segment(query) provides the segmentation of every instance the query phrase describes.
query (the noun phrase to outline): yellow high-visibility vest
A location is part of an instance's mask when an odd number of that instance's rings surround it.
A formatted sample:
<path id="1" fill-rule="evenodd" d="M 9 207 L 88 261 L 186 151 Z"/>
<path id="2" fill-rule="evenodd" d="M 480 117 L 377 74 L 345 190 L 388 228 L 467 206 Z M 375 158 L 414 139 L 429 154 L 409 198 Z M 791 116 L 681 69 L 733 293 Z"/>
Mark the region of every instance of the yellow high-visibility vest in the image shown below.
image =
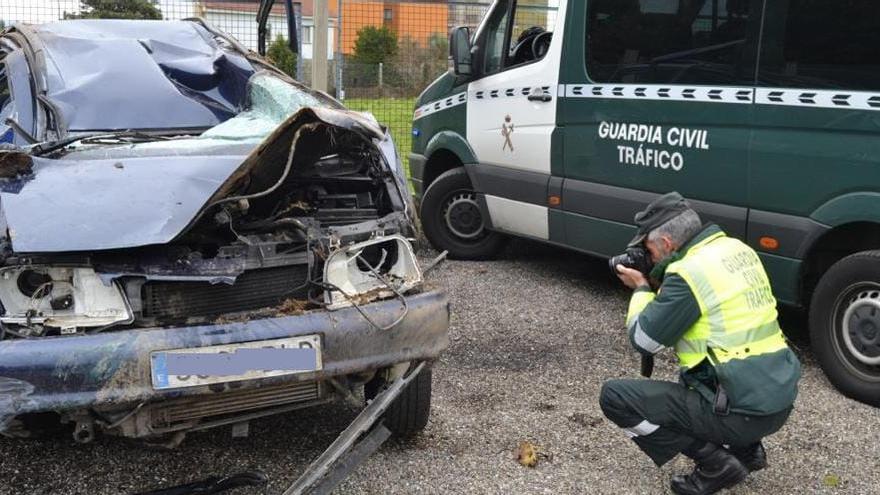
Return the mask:
<path id="1" fill-rule="evenodd" d="M 774 353 L 788 347 L 777 321 L 776 302 L 766 273 L 755 251 L 740 241 L 718 232 L 704 239 L 689 249 L 683 258 L 670 264 L 665 274 L 676 274 L 682 277 L 691 289 L 701 310 L 701 317 L 683 336 L 674 347 L 682 368 L 689 369 L 708 359 L 716 368 L 733 360 Z"/>

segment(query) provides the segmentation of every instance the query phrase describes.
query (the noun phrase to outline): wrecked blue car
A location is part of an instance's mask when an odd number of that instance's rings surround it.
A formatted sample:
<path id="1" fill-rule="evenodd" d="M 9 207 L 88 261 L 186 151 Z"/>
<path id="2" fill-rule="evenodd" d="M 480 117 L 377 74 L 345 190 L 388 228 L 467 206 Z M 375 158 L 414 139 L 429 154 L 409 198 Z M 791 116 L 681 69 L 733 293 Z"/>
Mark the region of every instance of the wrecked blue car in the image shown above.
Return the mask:
<path id="1" fill-rule="evenodd" d="M 0 433 L 24 437 L 48 424 L 69 424 L 77 441 L 88 442 L 99 432 L 174 445 L 189 431 L 236 424 L 240 433 L 251 419 L 354 397 L 370 398 L 414 363 L 436 359 L 448 344 L 448 303 L 443 293 L 424 289 L 422 272 L 411 245 L 414 212 L 391 136 L 371 116 L 348 111 L 332 98 L 302 86 L 200 19 L 176 22 L 79 20 L 39 25 L 15 25 L 0 34 L 0 382 Z M 427 424 L 431 378 L 427 367 L 386 414 L 386 425 L 399 434 L 415 433 Z"/>

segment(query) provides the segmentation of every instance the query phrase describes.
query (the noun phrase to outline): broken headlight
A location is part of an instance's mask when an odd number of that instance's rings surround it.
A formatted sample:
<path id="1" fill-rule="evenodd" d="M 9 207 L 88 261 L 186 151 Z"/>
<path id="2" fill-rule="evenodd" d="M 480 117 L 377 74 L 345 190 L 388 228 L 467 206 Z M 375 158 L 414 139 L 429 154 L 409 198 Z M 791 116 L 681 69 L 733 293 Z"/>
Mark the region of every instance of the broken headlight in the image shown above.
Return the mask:
<path id="1" fill-rule="evenodd" d="M 48 330 L 55 329 L 62 334 L 76 333 L 78 328 L 105 326 L 132 320 L 133 314 L 120 288 L 114 283 L 107 284 L 90 268 L 29 266 L 12 268 L 0 272 L 0 300 L 5 311 L 0 320 L 3 324 L 25 335 L 42 335 Z"/>
<path id="2" fill-rule="evenodd" d="M 325 301 L 330 309 L 369 302 L 376 299 L 385 298 L 403 293 L 422 283 L 422 275 L 411 245 L 403 236 L 393 235 L 355 244 L 335 250 L 327 259 L 324 269 L 324 280 L 329 289 L 325 296 Z"/>

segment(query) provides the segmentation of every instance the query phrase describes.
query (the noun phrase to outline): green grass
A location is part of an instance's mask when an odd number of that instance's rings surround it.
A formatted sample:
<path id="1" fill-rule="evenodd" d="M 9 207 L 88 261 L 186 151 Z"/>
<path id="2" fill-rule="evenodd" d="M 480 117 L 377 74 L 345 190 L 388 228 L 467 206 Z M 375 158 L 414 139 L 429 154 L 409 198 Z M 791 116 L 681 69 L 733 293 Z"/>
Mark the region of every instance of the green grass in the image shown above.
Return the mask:
<path id="1" fill-rule="evenodd" d="M 408 176 L 409 170 L 408 155 L 411 151 L 412 135 L 412 120 L 415 102 L 415 98 L 388 98 L 374 99 L 353 98 L 344 100 L 344 103 L 351 110 L 371 112 L 379 122 L 389 128 Z"/>

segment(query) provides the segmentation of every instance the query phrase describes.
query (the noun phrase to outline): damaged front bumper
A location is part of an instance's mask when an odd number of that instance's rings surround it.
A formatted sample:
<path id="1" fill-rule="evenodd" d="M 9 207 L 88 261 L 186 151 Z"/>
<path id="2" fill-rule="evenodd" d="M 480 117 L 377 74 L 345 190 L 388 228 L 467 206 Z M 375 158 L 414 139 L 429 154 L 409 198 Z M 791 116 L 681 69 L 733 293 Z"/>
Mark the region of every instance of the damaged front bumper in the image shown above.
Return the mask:
<path id="1" fill-rule="evenodd" d="M 97 418 L 106 417 L 100 412 L 120 411 L 124 418 L 103 423 L 105 427 L 125 427 L 124 420 L 139 410 L 148 411 L 151 406 L 194 399 L 194 404 L 203 403 L 211 397 L 237 397 L 244 400 L 258 396 L 261 390 L 300 384 L 319 384 L 336 377 L 361 375 L 410 361 L 436 359 L 448 345 L 449 306 L 445 294 L 435 291 L 406 296 L 407 312 L 401 322 L 389 329 L 379 328 L 392 322 L 401 315 L 402 305 L 396 298 L 330 312 L 318 310 L 298 315 L 219 324 L 174 328 L 151 328 L 69 337 L 0 341 L 0 432 L 10 428 L 16 417 L 31 413 L 50 412 L 88 414 L 95 412 Z M 151 377 L 151 353 L 164 350 L 190 349 L 312 335 L 320 336 L 322 365 L 319 370 L 257 379 L 165 390 L 155 390 Z M 128 427 L 127 436 L 146 436 L 174 430 L 174 426 L 164 429 L 142 424 Z"/>

